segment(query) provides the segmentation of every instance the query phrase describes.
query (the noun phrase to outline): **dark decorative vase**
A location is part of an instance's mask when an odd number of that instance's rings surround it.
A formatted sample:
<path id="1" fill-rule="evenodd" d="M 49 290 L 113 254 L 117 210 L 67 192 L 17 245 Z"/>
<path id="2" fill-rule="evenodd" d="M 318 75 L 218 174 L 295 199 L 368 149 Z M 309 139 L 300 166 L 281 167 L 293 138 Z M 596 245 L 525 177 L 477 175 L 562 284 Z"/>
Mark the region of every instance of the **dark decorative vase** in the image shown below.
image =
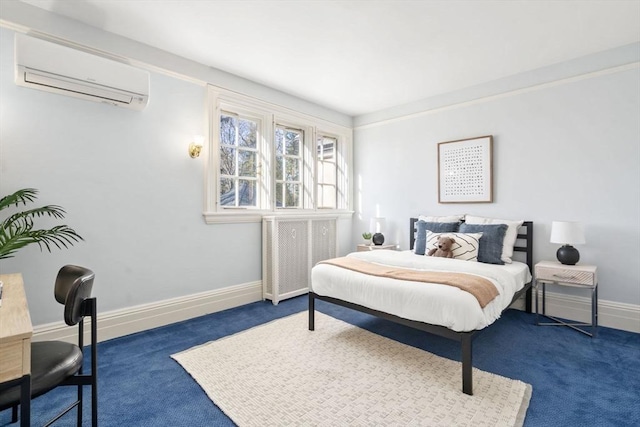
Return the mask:
<path id="1" fill-rule="evenodd" d="M 382 233 L 375 233 L 372 238 L 372 243 L 373 241 L 374 245 L 382 245 L 384 242 L 384 237 Z"/>
<path id="2" fill-rule="evenodd" d="M 570 245 L 564 245 L 559 248 L 556 255 L 559 262 L 565 265 L 574 265 L 580 260 L 579 252 L 576 248 Z"/>

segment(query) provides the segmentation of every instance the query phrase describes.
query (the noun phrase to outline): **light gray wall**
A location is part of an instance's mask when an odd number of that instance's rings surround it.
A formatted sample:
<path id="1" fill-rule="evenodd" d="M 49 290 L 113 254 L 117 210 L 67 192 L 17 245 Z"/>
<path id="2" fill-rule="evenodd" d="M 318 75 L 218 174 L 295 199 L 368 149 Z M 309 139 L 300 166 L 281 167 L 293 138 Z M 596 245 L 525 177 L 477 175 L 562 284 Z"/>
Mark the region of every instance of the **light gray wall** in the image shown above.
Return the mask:
<path id="1" fill-rule="evenodd" d="M 621 67 L 617 71 L 597 73 L 498 96 L 392 120 L 357 127 L 354 133 L 356 198 L 358 217 L 354 223 L 354 240 L 365 229 L 371 216 L 378 215 L 386 217 L 388 226 L 387 241 L 399 242 L 404 250 L 408 248 L 408 218 L 420 214 L 438 215 L 464 213 L 501 218 L 531 220 L 535 222 L 534 260 L 554 259 L 557 245 L 549 243 L 550 223 L 554 220 L 576 220 L 585 223 L 587 244 L 578 246 L 582 262 L 599 266 L 600 299 L 640 305 L 640 143 L 640 73 L 637 64 L 630 67 Z M 494 138 L 494 204 L 437 204 L 437 143 L 492 134 Z"/>
<path id="2" fill-rule="evenodd" d="M 150 104 L 139 112 L 17 86 L 14 82 L 13 44 L 14 31 L 2 27 L 0 31 L 0 192 L 3 196 L 20 188 L 33 187 L 40 191 L 39 205 L 56 204 L 63 206 L 68 212 L 64 222 L 79 232 L 86 240 L 67 250 L 41 253 L 37 246 L 26 247 L 14 258 L 0 261 L 0 273 L 21 272 L 24 278 L 33 325 L 61 321 L 61 308 L 53 301 L 53 282 L 58 269 L 64 264 L 77 264 L 92 268 L 96 274 L 94 293 L 98 298 L 100 311 L 105 312 L 261 280 L 261 224 L 205 224 L 202 216 L 203 207 L 204 159 L 191 159 L 186 151 L 193 134 L 206 134 L 206 87 L 196 82 L 151 72 Z M 289 101 L 290 108 L 301 107 L 296 99 Z M 273 96 L 284 102 L 286 97 L 276 91 Z M 219 83 L 214 72 L 210 77 L 213 84 Z M 270 89 L 262 87 L 261 92 L 268 93 Z M 305 105 L 306 110 L 313 110 L 312 105 Z M 51 222 L 38 222 L 44 227 Z M 315 111 L 320 117 L 323 110 Z M 241 78 L 235 84 L 241 86 Z"/>
<path id="3" fill-rule="evenodd" d="M 13 32 L 2 29 L 0 33 L 0 106 L 1 176 L 0 193 L 4 195 L 18 188 L 33 187 L 40 190 L 39 204 L 61 204 L 68 213 L 65 221 L 86 239 L 69 250 L 41 253 L 37 246 L 28 247 L 13 258 L 0 262 L 1 273 L 18 272 L 23 273 L 33 324 L 40 324 L 60 320 L 60 308 L 52 305 L 53 280 L 60 266 L 69 263 L 93 268 L 97 276 L 94 294 L 98 297 L 101 312 L 258 280 L 261 276 L 260 226 L 256 224 L 206 226 L 201 216 L 203 201 L 203 161 L 190 159 L 186 151 L 191 135 L 204 133 L 206 91 L 203 86 L 152 73 L 150 103 L 144 111 L 139 112 L 16 86 L 13 82 Z"/>

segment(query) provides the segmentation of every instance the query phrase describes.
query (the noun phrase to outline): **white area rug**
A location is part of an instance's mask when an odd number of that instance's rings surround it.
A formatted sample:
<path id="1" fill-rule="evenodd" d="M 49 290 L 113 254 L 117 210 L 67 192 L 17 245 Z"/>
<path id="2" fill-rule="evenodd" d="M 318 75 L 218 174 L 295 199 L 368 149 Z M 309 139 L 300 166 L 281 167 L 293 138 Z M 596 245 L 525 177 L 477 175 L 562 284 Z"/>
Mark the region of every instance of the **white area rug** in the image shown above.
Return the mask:
<path id="1" fill-rule="evenodd" d="M 213 402 L 239 426 L 461 426 L 522 426 L 531 395 L 531 385 L 475 369 L 473 375 L 473 397 L 461 392 L 461 364 L 394 341 L 317 312 L 315 331 L 308 331 L 308 312 L 303 312 L 172 355 L 201 386 Z"/>

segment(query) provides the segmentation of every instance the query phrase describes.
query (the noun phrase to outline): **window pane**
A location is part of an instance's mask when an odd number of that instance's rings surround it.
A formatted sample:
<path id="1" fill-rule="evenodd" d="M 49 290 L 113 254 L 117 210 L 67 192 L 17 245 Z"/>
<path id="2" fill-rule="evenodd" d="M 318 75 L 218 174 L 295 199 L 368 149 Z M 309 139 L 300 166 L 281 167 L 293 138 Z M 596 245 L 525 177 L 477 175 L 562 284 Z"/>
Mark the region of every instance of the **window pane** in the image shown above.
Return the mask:
<path id="1" fill-rule="evenodd" d="M 243 180 L 239 180 L 238 191 L 239 206 L 256 206 L 256 181 Z"/>
<path id="2" fill-rule="evenodd" d="M 317 152 L 318 154 L 318 160 L 326 161 L 334 159 L 334 154 L 335 148 L 337 141 L 335 138 L 325 137 L 319 137 L 318 140 Z"/>
<path id="3" fill-rule="evenodd" d="M 248 177 L 256 177 L 257 173 L 256 152 L 252 151 L 239 150 L 238 157 L 238 175 Z"/>
<path id="4" fill-rule="evenodd" d="M 286 181 L 300 181 L 300 163 L 298 159 L 293 158 L 285 158 L 286 172 Z"/>
<path id="5" fill-rule="evenodd" d="M 326 185 L 320 185 L 318 189 L 318 208 L 327 208 L 336 209 L 336 189 L 334 186 Z"/>
<path id="6" fill-rule="evenodd" d="M 283 189 L 284 185 L 281 183 L 277 183 L 276 186 L 276 193 L 275 197 L 276 203 L 276 207 L 280 208 L 283 207 Z"/>
<path id="7" fill-rule="evenodd" d="M 337 176 L 335 163 L 324 162 L 318 165 L 321 172 L 320 176 L 322 177 L 322 180 L 319 179 L 319 183 L 335 185 Z"/>
<path id="8" fill-rule="evenodd" d="M 283 172 L 284 158 L 282 157 L 276 157 L 275 162 L 276 181 L 277 180 L 283 180 Z"/>
<path id="9" fill-rule="evenodd" d="M 234 180 L 226 178 L 222 178 L 220 181 L 220 204 L 223 206 L 235 206 L 236 196 L 235 191 Z"/>
<path id="10" fill-rule="evenodd" d="M 220 122 L 220 140 L 221 144 L 231 145 L 235 145 L 236 133 L 236 118 L 232 116 L 221 115 Z"/>
<path id="11" fill-rule="evenodd" d="M 297 131 L 287 130 L 285 133 L 286 155 L 293 155 L 298 156 L 300 153 L 301 132 Z"/>
<path id="12" fill-rule="evenodd" d="M 220 152 L 220 173 L 223 175 L 235 175 L 236 173 L 235 161 L 236 149 L 228 147 L 221 147 Z"/>
<path id="13" fill-rule="evenodd" d="M 285 207 L 299 207 L 299 184 L 286 184 Z"/>
<path id="14" fill-rule="evenodd" d="M 276 144 L 275 151 L 276 155 L 280 155 L 284 154 L 284 131 L 280 128 L 276 128 L 275 135 L 275 146 Z"/>
<path id="15" fill-rule="evenodd" d="M 238 145 L 244 147 L 257 148 L 257 123 L 249 120 L 244 119 L 240 119 L 238 126 L 239 134 Z"/>
<path id="16" fill-rule="evenodd" d="M 337 208 L 337 174 L 336 157 L 337 139 L 333 137 L 321 136 L 317 140 L 317 160 L 316 169 L 317 191 L 317 208 Z"/>

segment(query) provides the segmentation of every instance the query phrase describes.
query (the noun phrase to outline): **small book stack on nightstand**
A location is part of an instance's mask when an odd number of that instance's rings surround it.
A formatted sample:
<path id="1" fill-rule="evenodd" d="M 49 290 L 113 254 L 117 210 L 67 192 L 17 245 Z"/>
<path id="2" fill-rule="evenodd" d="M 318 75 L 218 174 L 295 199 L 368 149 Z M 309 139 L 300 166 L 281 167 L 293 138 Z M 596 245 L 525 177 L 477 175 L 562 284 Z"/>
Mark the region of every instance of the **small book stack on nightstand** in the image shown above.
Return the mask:
<path id="1" fill-rule="evenodd" d="M 557 325 L 569 327 L 592 337 L 596 337 L 598 320 L 597 317 L 598 309 L 597 305 L 598 293 L 597 267 L 590 265 L 565 265 L 555 261 L 541 261 L 535 265 L 534 271 L 535 277 L 535 291 L 536 323 L 539 325 L 548 326 Z M 591 290 L 591 323 L 569 323 L 546 314 L 546 284 L 582 288 Z M 542 293 L 542 312 L 539 314 L 538 303 L 539 303 L 538 294 L 541 287 Z M 539 323 L 539 315 L 549 318 L 554 323 Z M 591 327 L 591 333 L 584 329 L 587 325 Z"/>

